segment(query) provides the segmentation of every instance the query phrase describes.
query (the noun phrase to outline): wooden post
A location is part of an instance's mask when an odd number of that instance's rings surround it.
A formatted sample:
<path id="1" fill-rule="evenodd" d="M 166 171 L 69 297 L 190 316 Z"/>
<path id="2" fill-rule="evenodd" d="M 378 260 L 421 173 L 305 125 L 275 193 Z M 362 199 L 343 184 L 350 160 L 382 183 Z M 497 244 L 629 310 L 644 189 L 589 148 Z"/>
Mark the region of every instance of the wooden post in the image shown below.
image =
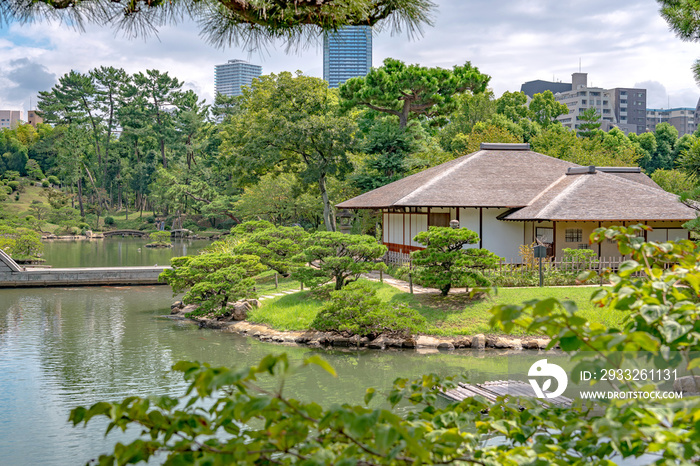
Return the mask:
<path id="1" fill-rule="evenodd" d="M 379 271 L 380 277 L 380 283 L 383 283 L 383 270 L 381 270 Z"/>
<path id="2" fill-rule="evenodd" d="M 409 262 L 409 286 L 410 294 L 414 294 L 412 278 L 412 263 Z"/>
<path id="3" fill-rule="evenodd" d="M 274 276 L 275 280 L 275 287 L 277 290 L 278 286 L 278 275 L 276 271 Z"/>

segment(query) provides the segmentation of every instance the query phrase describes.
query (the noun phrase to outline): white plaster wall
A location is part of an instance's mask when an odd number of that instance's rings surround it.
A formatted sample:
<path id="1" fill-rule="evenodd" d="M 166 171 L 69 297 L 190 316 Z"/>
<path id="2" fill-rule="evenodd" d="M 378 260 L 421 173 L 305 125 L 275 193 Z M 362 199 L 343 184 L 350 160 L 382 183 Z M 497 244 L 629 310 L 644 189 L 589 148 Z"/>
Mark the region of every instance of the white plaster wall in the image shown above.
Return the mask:
<path id="1" fill-rule="evenodd" d="M 519 262 L 521 259 L 518 253 L 520 247 L 523 243 L 523 222 L 510 222 L 498 220 L 496 217 L 508 209 L 483 209 L 482 215 L 483 229 L 482 247 L 509 261 Z"/>
<path id="2" fill-rule="evenodd" d="M 466 228 L 475 232 L 478 234 L 479 232 L 479 208 L 459 208 L 459 214 L 460 228 Z M 464 248 L 478 248 L 478 243 L 471 245 L 465 245 Z"/>
<path id="3" fill-rule="evenodd" d="M 659 228 L 654 228 L 653 231 L 647 231 L 647 241 L 659 242 L 663 242 L 667 241 L 667 229 Z"/>
<path id="4" fill-rule="evenodd" d="M 427 231 L 428 227 L 427 225 L 428 221 L 428 215 L 411 215 L 411 240 L 409 244 L 412 246 L 423 247 L 423 245 L 413 240 L 417 233 L 424 231 Z"/>
<path id="5" fill-rule="evenodd" d="M 683 239 L 688 239 L 688 231 L 684 229 L 672 228 L 654 228 L 653 231 L 647 231 L 647 241 L 660 242 L 673 241 Z"/>
<path id="6" fill-rule="evenodd" d="M 389 239 L 388 224 L 389 226 L 389 214 L 385 213 L 383 213 L 382 225 L 383 231 L 382 233 L 383 237 L 383 242 L 386 243 L 390 242 Z"/>
<path id="7" fill-rule="evenodd" d="M 390 238 L 388 242 L 398 244 L 403 244 L 403 214 L 389 214 L 390 220 L 390 224 L 389 232 Z"/>

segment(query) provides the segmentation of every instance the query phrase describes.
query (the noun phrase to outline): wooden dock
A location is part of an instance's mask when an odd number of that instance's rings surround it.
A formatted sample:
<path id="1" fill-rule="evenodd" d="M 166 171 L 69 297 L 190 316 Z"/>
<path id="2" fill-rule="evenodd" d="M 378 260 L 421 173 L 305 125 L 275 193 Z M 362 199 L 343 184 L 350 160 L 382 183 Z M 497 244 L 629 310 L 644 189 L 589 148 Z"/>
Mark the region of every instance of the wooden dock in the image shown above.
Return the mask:
<path id="1" fill-rule="evenodd" d="M 508 395 L 513 396 L 536 398 L 535 392 L 531 385 L 525 382 L 510 380 L 499 380 L 486 382 L 479 384 L 469 384 L 460 382 L 456 388 L 442 392 L 442 396 L 449 400 L 458 402 L 470 397 L 481 396 L 491 403 L 495 403 L 497 398 Z M 571 404 L 573 400 L 563 396 L 542 400 L 558 405 L 566 406 Z M 546 391 L 543 393 L 552 393 Z"/>

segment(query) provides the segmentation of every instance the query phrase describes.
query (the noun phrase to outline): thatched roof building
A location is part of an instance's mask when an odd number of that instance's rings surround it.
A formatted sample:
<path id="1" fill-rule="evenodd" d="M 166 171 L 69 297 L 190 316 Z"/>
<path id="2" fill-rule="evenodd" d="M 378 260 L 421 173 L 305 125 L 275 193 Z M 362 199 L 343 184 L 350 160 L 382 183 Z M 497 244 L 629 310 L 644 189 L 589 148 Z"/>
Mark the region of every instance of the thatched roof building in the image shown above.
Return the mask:
<path id="1" fill-rule="evenodd" d="M 553 245 L 552 254 L 556 253 L 556 224 L 568 228 L 570 223 L 590 222 L 582 229 L 588 232 L 599 225 L 646 222 L 660 230 L 666 230 L 664 240 L 688 235 L 680 229 L 682 223 L 696 217 L 696 211 L 679 202 L 677 196 L 663 190 L 638 168 L 604 167 L 584 167 L 531 151 L 528 144 L 484 144 L 480 150 L 410 176 L 338 204 L 339 209 L 381 209 L 384 213 L 384 239 L 391 249 L 406 252 L 420 247 L 411 238 L 431 225 L 446 225 L 450 219 L 460 220 L 460 225 L 477 231 L 482 237 L 482 243 L 489 242 L 493 251 L 512 258 L 519 244 L 529 244 L 537 237 Z M 570 234 L 559 243 L 559 248 L 588 246 L 580 234 Z M 522 222 L 519 235 L 514 232 L 512 222 Z M 512 244 L 516 236 L 521 236 L 517 244 Z M 570 247 L 566 242 L 577 243 Z"/>

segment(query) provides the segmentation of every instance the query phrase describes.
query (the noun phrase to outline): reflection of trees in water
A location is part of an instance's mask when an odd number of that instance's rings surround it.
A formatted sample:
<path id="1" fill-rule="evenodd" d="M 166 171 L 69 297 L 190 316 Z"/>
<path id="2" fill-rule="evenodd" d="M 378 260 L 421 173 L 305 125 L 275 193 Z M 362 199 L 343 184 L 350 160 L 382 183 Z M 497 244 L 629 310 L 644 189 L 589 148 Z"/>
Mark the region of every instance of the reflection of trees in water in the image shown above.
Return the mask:
<path id="1" fill-rule="evenodd" d="M 173 300 L 168 287 L 132 287 L 128 288 L 83 288 L 67 290 L 32 290 L 30 296 L 25 296 L 26 292 L 10 291 L 11 303 L 6 317 L 0 319 L 0 338 L 12 326 L 11 333 L 20 335 L 29 331 L 38 332 L 37 342 L 43 370 L 53 375 L 61 389 L 83 404 L 99 398 L 114 399 L 132 394 L 146 395 L 167 393 L 181 395 L 184 384 L 181 375 L 168 372 L 177 360 L 197 360 L 217 366 L 241 367 L 255 364 L 267 354 L 287 352 L 291 361 L 298 363 L 310 354 L 319 354 L 334 366 L 340 377 L 334 378 L 314 366 L 295 374 L 287 381 L 285 391 L 288 396 L 326 404 L 350 402 L 358 404 L 369 386 L 387 392 L 396 378 L 413 379 L 430 372 L 445 376 L 469 373 L 471 382 L 509 378 L 509 368 L 527 367 L 542 356 L 536 352 L 525 351 L 507 356 L 491 351 L 482 352 L 463 350 L 422 354 L 416 351 L 334 350 L 270 344 L 226 332 L 199 328 L 195 325 L 157 317 L 169 312 L 168 305 Z M 260 384 L 273 389 L 274 381 L 264 378 Z"/>

